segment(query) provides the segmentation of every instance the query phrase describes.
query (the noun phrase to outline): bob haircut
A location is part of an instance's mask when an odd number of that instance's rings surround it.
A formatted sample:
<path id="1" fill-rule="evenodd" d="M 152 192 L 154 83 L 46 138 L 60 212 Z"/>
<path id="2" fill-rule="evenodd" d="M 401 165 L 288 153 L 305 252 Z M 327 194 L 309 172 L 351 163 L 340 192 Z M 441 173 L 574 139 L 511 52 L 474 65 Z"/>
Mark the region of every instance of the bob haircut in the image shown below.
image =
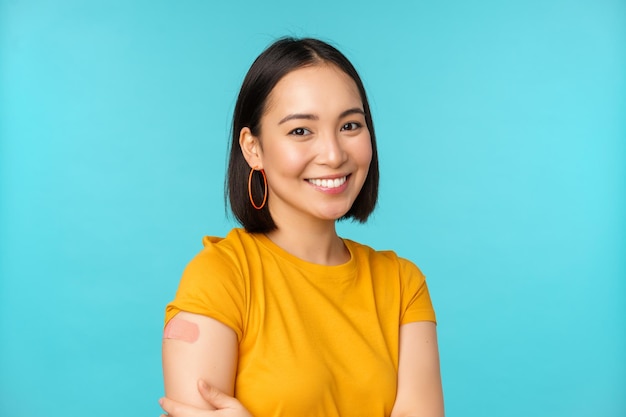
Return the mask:
<path id="1" fill-rule="evenodd" d="M 245 77 L 234 110 L 228 166 L 225 192 L 233 214 L 249 233 L 265 233 L 276 229 L 276 225 L 271 216 L 267 204 L 260 210 L 253 208 L 248 195 L 248 177 L 251 169 L 244 157 L 239 145 L 240 131 L 247 126 L 255 137 L 260 135 L 261 119 L 265 111 L 267 99 L 274 87 L 285 75 L 299 68 L 321 64 L 331 64 L 350 76 L 357 86 L 364 109 L 366 123 L 371 137 L 372 157 L 368 173 L 363 186 L 351 208 L 340 220 L 351 219 L 364 223 L 375 208 L 378 196 L 379 174 L 379 166 L 374 128 L 369 105 L 363 84 L 356 70 L 347 58 L 333 46 L 319 40 L 310 38 L 297 39 L 293 38 L 282 38 L 271 45 L 257 57 Z M 263 201 L 263 176 L 256 174 L 252 182 L 252 193 L 256 201 Z"/>

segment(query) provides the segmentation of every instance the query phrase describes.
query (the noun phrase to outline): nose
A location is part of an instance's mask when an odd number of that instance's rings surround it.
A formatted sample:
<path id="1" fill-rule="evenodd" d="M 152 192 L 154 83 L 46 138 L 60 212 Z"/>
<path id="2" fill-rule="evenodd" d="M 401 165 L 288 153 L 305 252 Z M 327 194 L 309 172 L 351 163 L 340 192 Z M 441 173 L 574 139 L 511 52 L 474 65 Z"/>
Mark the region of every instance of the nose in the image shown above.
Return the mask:
<path id="1" fill-rule="evenodd" d="M 328 134 L 322 135 L 318 138 L 319 142 L 318 161 L 321 164 L 326 165 L 332 168 L 337 168 L 346 162 L 348 156 L 340 137 L 334 132 L 329 132 Z"/>

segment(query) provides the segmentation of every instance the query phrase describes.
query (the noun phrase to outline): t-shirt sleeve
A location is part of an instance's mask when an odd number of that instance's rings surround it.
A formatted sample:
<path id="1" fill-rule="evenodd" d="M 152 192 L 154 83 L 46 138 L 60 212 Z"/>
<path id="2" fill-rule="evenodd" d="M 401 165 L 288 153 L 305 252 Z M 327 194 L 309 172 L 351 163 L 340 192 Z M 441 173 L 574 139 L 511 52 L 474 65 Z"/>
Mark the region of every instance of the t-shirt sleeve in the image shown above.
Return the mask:
<path id="1" fill-rule="evenodd" d="M 402 289 L 402 308 L 400 320 L 401 324 L 420 321 L 431 321 L 436 323 L 436 318 L 426 282 L 425 277 L 417 266 L 411 262 L 399 257 Z"/>
<path id="2" fill-rule="evenodd" d="M 166 306 L 165 324 L 180 311 L 204 315 L 219 321 L 235 331 L 239 341 L 242 337 L 245 309 L 245 294 L 242 276 L 233 260 L 222 252 L 214 248 L 210 242 L 187 266 L 184 271 L 174 300 Z"/>

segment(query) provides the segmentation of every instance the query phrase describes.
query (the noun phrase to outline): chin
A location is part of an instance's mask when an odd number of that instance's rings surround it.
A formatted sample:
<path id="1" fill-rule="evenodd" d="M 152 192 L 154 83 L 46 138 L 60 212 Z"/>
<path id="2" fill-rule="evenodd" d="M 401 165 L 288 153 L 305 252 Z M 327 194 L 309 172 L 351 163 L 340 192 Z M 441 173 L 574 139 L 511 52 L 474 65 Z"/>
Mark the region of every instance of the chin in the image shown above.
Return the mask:
<path id="1" fill-rule="evenodd" d="M 348 211 L 349 210 L 344 210 L 346 211 L 340 211 L 329 213 L 327 213 L 320 215 L 320 218 L 336 221 L 343 217 Z"/>
<path id="2" fill-rule="evenodd" d="M 338 220 L 348 213 L 352 205 L 348 206 L 336 205 L 335 206 L 329 205 L 322 207 L 317 211 L 317 215 L 318 219 L 331 220 L 335 221 Z"/>

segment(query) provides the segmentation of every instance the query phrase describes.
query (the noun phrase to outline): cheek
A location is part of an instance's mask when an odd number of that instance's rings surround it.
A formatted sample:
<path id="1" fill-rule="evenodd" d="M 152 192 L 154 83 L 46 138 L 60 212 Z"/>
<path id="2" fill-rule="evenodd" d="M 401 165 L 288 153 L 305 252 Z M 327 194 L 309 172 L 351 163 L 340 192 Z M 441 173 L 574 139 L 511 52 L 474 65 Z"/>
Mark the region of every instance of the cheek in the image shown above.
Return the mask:
<path id="1" fill-rule="evenodd" d="M 360 165 L 369 167 L 371 162 L 373 153 L 372 148 L 371 140 L 368 134 L 367 136 L 362 139 L 355 147 L 353 155 L 358 164 Z"/>
<path id="2" fill-rule="evenodd" d="M 289 146 L 289 144 L 282 144 L 282 146 L 274 146 L 266 150 L 264 157 L 264 164 L 269 178 L 272 174 L 287 175 L 297 175 L 305 169 L 308 160 L 305 152 L 304 152 L 296 146 Z"/>

